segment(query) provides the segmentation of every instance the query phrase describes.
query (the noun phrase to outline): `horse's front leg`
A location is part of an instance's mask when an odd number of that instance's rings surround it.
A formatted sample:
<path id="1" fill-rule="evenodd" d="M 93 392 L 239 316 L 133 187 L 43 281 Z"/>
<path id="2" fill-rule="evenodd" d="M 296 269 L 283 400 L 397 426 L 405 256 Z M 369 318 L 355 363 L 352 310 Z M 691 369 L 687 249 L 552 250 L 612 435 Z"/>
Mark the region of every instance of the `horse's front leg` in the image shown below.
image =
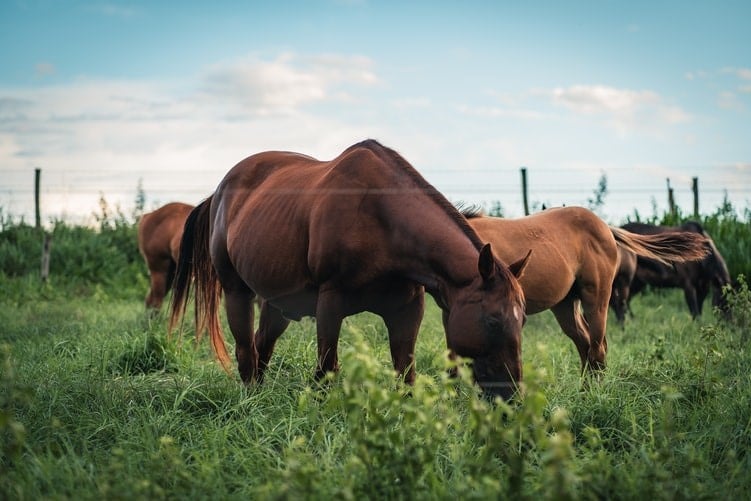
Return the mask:
<path id="1" fill-rule="evenodd" d="M 318 364 L 315 374 L 316 380 L 320 380 L 329 372 L 335 372 L 339 370 L 338 359 L 338 343 L 341 326 L 344 316 L 344 297 L 338 290 L 332 289 L 327 290 L 322 288 L 319 292 L 316 309 L 316 317 L 318 352 Z"/>
<path id="2" fill-rule="evenodd" d="M 684 296 L 689 309 L 693 319 L 695 319 L 701 315 L 701 309 L 698 302 L 697 291 L 693 284 L 688 283 L 683 285 L 684 291 Z"/>
<path id="3" fill-rule="evenodd" d="M 421 287 L 410 284 L 393 291 L 389 291 L 383 295 L 385 302 L 377 312 L 383 319 L 388 331 L 391 355 L 394 368 L 398 375 L 403 376 L 406 383 L 413 384 L 415 377 L 414 350 L 419 329 L 424 313 L 424 291 Z"/>

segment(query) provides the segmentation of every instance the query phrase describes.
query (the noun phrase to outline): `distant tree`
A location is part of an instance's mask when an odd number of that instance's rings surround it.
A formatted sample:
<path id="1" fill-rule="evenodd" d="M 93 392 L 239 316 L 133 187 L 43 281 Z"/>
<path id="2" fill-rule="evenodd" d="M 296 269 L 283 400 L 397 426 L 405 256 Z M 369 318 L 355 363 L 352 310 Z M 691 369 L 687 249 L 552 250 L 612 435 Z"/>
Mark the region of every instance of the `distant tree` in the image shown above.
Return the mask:
<path id="1" fill-rule="evenodd" d="M 132 216 L 134 221 L 138 222 L 143 214 L 145 209 L 146 197 L 143 187 L 142 177 L 138 179 L 137 190 L 136 194 L 135 203 Z"/>
<path id="2" fill-rule="evenodd" d="M 588 208 L 594 212 L 600 214 L 602 208 L 605 202 L 605 198 L 608 193 L 607 184 L 607 176 L 603 173 L 600 178 L 598 184 L 597 188 L 593 191 L 593 196 L 587 200 L 588 204 Z"/>
<path id="3" fill-rule="evenodd" d="M 494 201 L 493 203 L 492 201 L 490 208 L 488 212 L 488 215 L 494 217 L 504 217 L 504 210 L 500 202 L 501 201 Z"/>

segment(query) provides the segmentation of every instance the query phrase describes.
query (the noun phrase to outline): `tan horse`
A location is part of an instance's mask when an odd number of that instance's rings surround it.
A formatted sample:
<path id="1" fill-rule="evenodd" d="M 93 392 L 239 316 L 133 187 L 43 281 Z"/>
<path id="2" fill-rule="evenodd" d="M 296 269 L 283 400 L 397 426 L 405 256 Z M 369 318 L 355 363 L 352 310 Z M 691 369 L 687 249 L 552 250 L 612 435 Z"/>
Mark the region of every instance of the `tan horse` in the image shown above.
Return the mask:
<path id="1" fill-rule="evenodd" d="M 150 289 L 145 300 L 146 307 L 152 309 L 159 309 L 171 285 L 179 257 L 179 247 L 183 232 L 183 226 L 193 206 L 178 202 L 169 203 L 154 211 L 143 215 L 139 221 L 138 230 L 138 244 L 139 250 L 147 265 L 150 276 Z"/>
<path id="2" fill-rule="evenodd" d="M 424 310 L 424 290 L 431 294 L 443 310 L 448 347 L 459 356 L 472 358 L 475 379 L 486 392 L 508 398 L 513 394 L 516 382 L 521 380 L 521 335 L 525 298 L 516 278 L 526 261 L 507 266 L 493 256 L 490 245 L 485 245 L 460 213 L 398 153 L 370 139 L 352 146 L 330 162 L 291 152 L 265 152 L 248 157 L 229 171 L 212 196 L 195 208 L 186 222 L 173 295 L 171 325 L 175 325 L 186 307 L 191 277 L 195 285 L 197 333 L 207 326 L 214 351 L 225 367 L 230 363 L 218 321 L 219 295 L 223 291 L 228 322 L 235 340 L 235 353 L 241 378 L 246 384 L 263 376 L 277 340 L 292 319 L 315 316 L 318 341 L 317 379 L 338 368 L 337 346 L 343 318 L 367 310 L 382 317 L 387 328 L 394 367 L 410 383 L 414 378 L 414 346 Z M 264 299 L 257 334 L 253 336 L 253 310 L 249 304 L 256 294 Z"/>
<path id="3" fill-rule="evenodd" d="M 706 238 L 696 234 L 674 232 L 648 236 L 635 234 L 609 226 L 590 210 L 578 206 L 549 209 L 520 219 L 508 219 L 489 217 L 475 217 L 467 212 L 470 224 L 484 241 L 491 243 L 498 258 L 505 261 L 516 259 L 532 248 L 532 255 L 520 280 L 526 299 L 526 314 L 532 314 L 551 309 L 563 330 L 574 342 L 580 355 L 582 368 L 604 369 L 607 349 L 606 330 L 608 304 L 618 263 L 617 243 L 636 254 L 659 260 L 683 261 L 702 258 L 708 251 Z"/>

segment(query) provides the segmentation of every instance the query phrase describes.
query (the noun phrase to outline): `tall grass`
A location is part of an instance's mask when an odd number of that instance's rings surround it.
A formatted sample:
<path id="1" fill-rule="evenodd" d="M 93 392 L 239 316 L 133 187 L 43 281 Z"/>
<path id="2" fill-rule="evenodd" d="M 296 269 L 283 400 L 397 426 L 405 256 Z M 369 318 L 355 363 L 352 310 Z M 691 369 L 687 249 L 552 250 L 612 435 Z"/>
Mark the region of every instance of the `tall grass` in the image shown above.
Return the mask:
<path id="1" fill-rule="evenodd" d="M 196 346 L 191 339 L 167 339 L 162 320 L 146 318 L 139 300 L 54 299 L 0 310 L 2 329 L 2 470 L 0 492 L 4 498 L 277 498 L 404 498 L 425 499 L 511 497 L 558 499 L 650 497 L 664 499 L 743 495 L 750 486 L 749 449 L 751 442 L 751 388 L 747 369 L 750 359 L 739 328 L 709 319 L 692 323 L 678 293 L 636 298 L 633 307 L 638 316 L 623 330 L 610 328 L 609 368 L 600 380 L 580 380 L 577 354 L 548 313 L 531 317 L 524 332 L 524 387 L 518 402 L 494 404 L 479 397 L 469 378 L 448 379 L 439 311 L 431 302 L 417 347 L 419 377 L 413 388 L 405 388 L 392 376 L 384 327 L 373 315 L 359 315 L 345 322 L 341 341 L 342 371 L 321 386 L 311 382 L 316 353 L 313 321 L 294 323 L 281 339 L 264 385 L 247 389 L 216 366 L 206 345 Z M 751 312 L 747 298 L 741 306 Z"/>

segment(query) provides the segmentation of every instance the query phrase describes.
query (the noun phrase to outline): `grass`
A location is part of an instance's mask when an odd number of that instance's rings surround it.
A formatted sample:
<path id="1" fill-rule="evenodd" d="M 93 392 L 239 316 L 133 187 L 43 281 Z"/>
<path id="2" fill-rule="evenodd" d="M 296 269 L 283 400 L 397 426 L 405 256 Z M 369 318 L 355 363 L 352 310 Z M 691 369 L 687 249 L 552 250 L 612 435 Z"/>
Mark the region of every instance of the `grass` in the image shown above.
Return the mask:
<path id="1" fill-rule="evenodd" d="M 573 343 L 563 335 L 549 312 L 530 317 L 524 335 L 524 397 L 512 405 L 488 403 L 477 395 L 468 379 L 450 380 L 446 377 L 445 346 L 439 311 L 430 301 L 416 349 L 418 379 L 414 388 L 404 388 L 392 377 L 385 329 L 377 317 L 364 314 L 345 320 L 340 345 L 342 372 L 322 387 L 311 382 L 315 361 L 315 325 L 309 320 L 292 324 L 280 341 L 263 385 L 247 389 L 214 362 L 206 343 L 196 346 L 189 330 L 181 340 L 167 338 L 164 319 L 145 318 L 140 299 L 96 294 L 84 297 L 47 295 L 31 301 L 5 296 L 0 301 L 2 475 L 0 479 L 0 497 L 7 499 L 183 499 L 394 498 L 427 499 L 509 497 L 556 499 L 631 499 L 644 496 L 657 499 L 743 497 L 751 486 L 749 448 L 751 441 L 751 392 L 748 349 L 742 339 L 744 327 L 720 323 L 710 314 L 693 323 L 678 290 L 637 297 L 632 304 L 636 316 L 623 329 L 610 325 L 608 368 L 601 380 L 582 381 Z"/>

